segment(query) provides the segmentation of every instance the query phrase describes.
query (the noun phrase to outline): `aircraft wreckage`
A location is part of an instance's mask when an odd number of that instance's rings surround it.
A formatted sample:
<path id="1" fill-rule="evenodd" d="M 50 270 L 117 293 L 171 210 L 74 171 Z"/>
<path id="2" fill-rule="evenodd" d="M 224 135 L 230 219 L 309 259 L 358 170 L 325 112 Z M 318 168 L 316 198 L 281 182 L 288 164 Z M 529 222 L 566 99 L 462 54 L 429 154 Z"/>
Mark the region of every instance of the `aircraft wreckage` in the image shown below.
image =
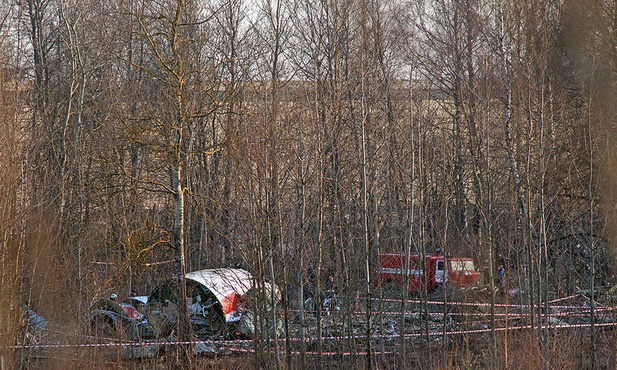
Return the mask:
<path id="1" fill-rule="evenodd" d="M 194 338 L 201 339 L 251 338 L 257 330 L 265 330 L 272 334 L 282 334 L 283 326 L 279 311 L 273 314 L 273 310 L 279 310 L 281 294 L 276 284 L 256 280 L 248 271 L 234 268 L 219 268 L 190 272 L 185 275 L 187 288 L 187 304 Z M 97 335 L 116 337 L 131 340 L 139 340 L 168 337 L 174 333 L 178 323 L 178 315 L 177 278 L 162 282 L 154 288 L 149 296 L 140 300 L 148 302 L 139 310 L 125 300 L 121 305 L 108 299 L 100 299 L 90 308 L 90 329 Z M 277 316 L 276 322 L 272 321 Z"/>

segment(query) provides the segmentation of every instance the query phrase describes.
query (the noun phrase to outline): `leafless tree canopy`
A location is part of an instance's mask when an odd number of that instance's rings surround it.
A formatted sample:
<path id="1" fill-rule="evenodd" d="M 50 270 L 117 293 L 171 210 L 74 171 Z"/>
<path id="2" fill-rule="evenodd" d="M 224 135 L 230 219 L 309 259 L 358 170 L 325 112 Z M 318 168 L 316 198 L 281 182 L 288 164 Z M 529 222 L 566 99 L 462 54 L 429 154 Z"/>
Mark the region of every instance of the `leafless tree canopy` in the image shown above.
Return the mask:
<path id="1" fill-rule="evenodd" d="M 575 0 L 364 0 L 356 1 L 310 0 L 22 0 L 0 2 L 0 180 L 3 190 L 0 200 L 0 368 L 26 366 L 24 356 L 6 347 L 24 341 L 19 310 L 27 305 L 69 332 L 83 326 L 91 302 L 112 292 L 127 296 L 132 289 L 146 296 L 162 279 L 179 278 L 178 295 L 186 298 L 185 272 L 209 268 L 239 266 L 282 288 L 286 335 L 276 342 L 256 338 L 255 368 L 324 368 L 331 347 L 321 339 L 327 329 L 321 317 L 315 322 L 319 340 L 295 347 L 290 338 L 310 336 L 310 328 L 291 329 L 308 315 L 301 306 L 312 283 L 317 292 L 336 290 L 342 299 L 341 335 L 373 336 L 384 323 L 372 302 L 386 294 L 374 281 L 380 252 L 428 255 L 438 248 L 451 255 L 472 257 L 492 289 L 500 264 L 507 270 L 506 299 L 492 292 L 482 298 L 493 306 L 509 298 L 532 307 L 527 324 L 545 335 L 511 338 L 492 332 L 491 340 L 474 348 L 459 343 L 451 350 L 430 343 L 427 323 L 422 347 L 401 338 L 395 360 L 379 354 L 388 350 L 376 340 L 347 340 L 340 351 L 370 354 L 348 360 L 351 365 L 379 368 L 520 366 L 516 353 L 530 346 L 545 359 L 542 368 L 566 361 L 541 329 L 548 301 L 583 292 L 595 302 L 615 284 L 614 250 L 617 233 L 617 6 L 613 0 Z M 600 366 L 600 337 L 592 328 L 589 346 L 582 349 L 588 367 Z M 191 339 L 188 313 L 180 309 L 178 339 Z M 409 291 L 395 292 L 404 312 Z M 564 347 L 577 345 L 570 335 L 564 335 Z M 608 352 L 614 364 L 614 342 Z M 354 319 L 365 323 L 358 332 Z"/>

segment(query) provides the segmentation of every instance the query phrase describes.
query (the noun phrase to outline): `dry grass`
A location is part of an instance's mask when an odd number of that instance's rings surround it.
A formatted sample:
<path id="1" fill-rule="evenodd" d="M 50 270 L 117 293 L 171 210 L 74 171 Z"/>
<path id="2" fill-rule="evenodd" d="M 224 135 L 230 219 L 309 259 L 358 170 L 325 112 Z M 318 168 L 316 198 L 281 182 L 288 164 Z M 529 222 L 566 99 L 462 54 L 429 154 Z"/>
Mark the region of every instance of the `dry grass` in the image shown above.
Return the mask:
<path id="1" fill-rule="evenodd" d="M 422 342 L 410 343 L 406 357 L 401 359 L 396 344 L 391 350 L 392 354 L 375 356 L 374 369 L 384 370 L 397 369 L 538 369 L 546 368 L 555 369 L 586 369 L 591 368 L 590 358 L 591 348 L 587 333 L 573 331 L 548 333 L 544 338 L 532 332 L 514 331 L 508 335 L 507 352 L 503 335 L 499 338 L 497 358 L 496 362 L 492 360 L 492 342 L 488 334 L 451 337 L 445 345 L 435 342 L 428 346 Z M 161 353 L 158 357 L 141 360 L 130 360 L 122 359 L 119 349 L 71 349 L 53 349 L 37 353 L 42 356 L 37 358 L 33 354 L 25 357 L 24 368 L 37 370 L 41 369 L 56 369 L 60 370 L 77 368 L 118 369 L 147 369 L 156 370 L 181 368 L 175 352 Z M 259 365 L 254 353 L 233 353 L 214 358 L 194 357 L 193 369 L 218 369 L 222 370 L 276 368 L 273 359 Z M 613 332 L 602 332 L 597 334 L 596 369 L 615 369 L 615 337 Z M 363 368 L 365 364 L 365 356 L 328 356 L 322 357 L 323 369 Z M 314 355 L 307 355 L 307 369 L 318 369 L 319 358 Z M 300 369 L 300 355 L 293 355 L 291 369 Z M 281 359 L 282 369 L 287 369 L 284 355 Z"/>

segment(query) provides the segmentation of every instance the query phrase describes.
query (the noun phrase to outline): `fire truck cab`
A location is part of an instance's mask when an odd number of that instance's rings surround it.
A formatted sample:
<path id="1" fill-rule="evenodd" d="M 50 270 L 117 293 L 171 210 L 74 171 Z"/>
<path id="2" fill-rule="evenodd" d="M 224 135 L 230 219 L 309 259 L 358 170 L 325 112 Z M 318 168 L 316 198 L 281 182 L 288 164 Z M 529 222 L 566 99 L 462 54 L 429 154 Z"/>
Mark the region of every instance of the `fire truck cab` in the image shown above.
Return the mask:
<path id="1" fill-rule="evenodd" d="M 408 290 L 414 292 L 421 291 L 425 285 L 427 291 L 431 291 L 437 286 L 446 284 L 461 287 L 467 287 L 478 283 L 480 276 L 480 272 L 476 271 L 473 260 L 470 258 L 446 256 L 440 254 L 426 255 L 423 264 L 418 254 L 411 254 L 409 258 L 409 263 L 406 263 L 406 258 L 404 254 L 390 253 L 381 253 L 379 256 L 379 267 L 377 276 L 375 280 L 375 287 L 385 283 L 394 283 L 400 286 L 404 285 L 405 275 L 408 274 Z"/>

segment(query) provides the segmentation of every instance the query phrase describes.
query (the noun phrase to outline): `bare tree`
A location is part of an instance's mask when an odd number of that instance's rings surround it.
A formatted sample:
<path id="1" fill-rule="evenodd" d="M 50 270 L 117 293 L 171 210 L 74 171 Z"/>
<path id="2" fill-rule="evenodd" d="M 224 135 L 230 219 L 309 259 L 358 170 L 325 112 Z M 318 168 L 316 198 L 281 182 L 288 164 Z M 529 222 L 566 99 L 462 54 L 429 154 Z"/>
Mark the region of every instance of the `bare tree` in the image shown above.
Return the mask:
<path id="1" fill-rule="evenodd" d="M 13 53 L 18 50 L 10 41 L 11 33 L 7 30 L 15 26 L 11 21 L 15 16 L 15 8 L 0 6 L 0 62 L 2 66 L 0 73 L 0 119 L 3 123 L 0 132 L 0 141 L 5 148 L 13 148 L 0 155 L 0 180 L 4 190 L 0 202 L 0 233 L 2 240 L 0 247 L 0 294 L 3 298 L 0 302 L 0 357 L 0 368 L 17 366 L 15 352 L 9 347 L 15 343 L 24 343 L 26 333 L 21 325 L 21 306 L 13 304 L 21 298 L 21 289 L 26 277 L 22 272 L 25 242 L 25 203 L 23 178 L 24 142 L 20 129 L 26 119 L 24 107 L 20 103 L 23 99 L 23 88 L 18 70 L 11 67 L 11 60 L 20 59 Z"/>
<path id="2" fill-rule="evenodd" d="M 186 228 L 187 180 L 189 171 L 194 170 L 189 161 L 195 155 L 209 156 L 219 150 L 219 142 L 197 141 L 195 136 L 203 131 L 203 125 L 213 118 L 223 101 L 218 94 L 217 62 L 206 55 L 207 25 L 211 15 L 201 11 L 194 2 L 176 1 L 164 1 L 144 4 L 131 10 L 139 26 L 137 35 L 144 41 L 145 57 L 132 60 L 133 65 L 143 71 L 149 77 L 144 79 L 142 89 L 148 89 L 151 96 L 135 95 L 136 103 L 121 108 L 119 119 L 129 125 L 125 135 L 130 145 L 140 144 L 143 161 L 140 177 L 134 179 L 138 187 L 153 194 L 160 193 L 172 197 L 169 203 L 163 198 L 153 197 L 154 202 L 162 202 L 163 207 L 170 206 L 170 227 L 165 227 L 168 231 L 167 237 L 175 260 L 175 276 L 178 280 L 178 329 L 179 339 L 184 342 L 191 341 L 191 331 L 186 302 L 186 287 L 185 276 L 188 263 L 186 248 Z M 183 361 L 190 359 L 189 352 L 183 351 Z M 124 175 L 130 177 L 131 171 L 123 171 Z M 156 96 L 154 103 L 151 98 Z"/>
<path id="3" fill-rule="evenodd" d="M 205 4 L 192 0 L 118 1 L 30 0 L 0 5 L 1 106 L 5 147 L 17 146 L 24 158 L 8 153 L 3 158 L 3 197 L 2 294 L 27 302 L 45 301 L 40 287 L 42 247 L 24 243 L 48 228 L 52 260 L 71 272 L 64 285 L 79 290 L 78 311 L 92 296 L 137 285 L 146 290 L 168 274 L 179 278 L 180 340 L 192 339 L 184 302 L 186 269 L 241 264 L 259 277 L 299 293 L 283 297 L 287 331 L 284 355 L 272 327 L 278 318 L 267 306 L 275 299 L 265 287 L 257 298 L 257 367 L 327 367 L 327 349 L 358 355 L 349 360 L 353 366 L 387 367 L 386 342 L 377 340 L 385 321 L 372 280 L 380 251 L 426 255 L 434 247 L 475 258 L 488 269 L 492 335 L 491 356 L 497 366 L 512 366 L 518 358 L 512 332 L 497 333 L 497 303 L 520 298 L 495 294 L 495 267 L 503 263 L 508 269 L 507 287 L 520 288 L 532 308 L 531 325 L 539 329 L 547 320 L 550 299 L 582 289 L 597 299 L 597 289 L 610 279 L 611 238 L 614 234 L 614 153 L 616 8 L 613 2 L 456 0 L 403 2 L 397 0 L 331 1 L 216 1 Z M 457 363 L 459 352 L 448 345 L 447 326 L 441 328 L 441 348 L 431 340 L 435 331 L 428 319 L 416 324 L 423 337 L 419 347 L 409 346 L 408 291 L 403 288 L 397 298 L 403 313 L 397 321 L 403 360 L 431 365 Z M 318 310 L 314 327 L 302 307 L 309 281 L 318 307 L 326 289 L 341 292 L 342 310 L 333 323 Z M 537 329 L 529 337 L 544 366 L 552 366 L 551 338 Z M 314 335 L 318 357 L 307 357 L 308 345 L 300 341 L 300 365 L 294 364 L 294 329 L 302 340 Z M 1 310 L 1 333 L 16 333 L 16 312 Z M 333 344 L 322 338 L 333 326 L 346 338 Z M 594 329 L 589 353 L 600 351 L 600 332 Z M 421 312 L 428 314 L 430 292 L 421 291 Z M 300 323 L 294 323 L 295 307 L 286 298 L 298 299 Z M 39 223 L 42 229 L 29 235 L 24 226 Z M 467 359 L 482 357 L 465 346 Z M 444 290 L 444 315 L 450 307 Z M 358 339 L 358 321 L 366 326 Z M 165 267 L 173 255 L 173 272 Z M 140 269 L 145 262 L 162 264 Z M 8 345 L 16 338 L 2 337 Z"/>

